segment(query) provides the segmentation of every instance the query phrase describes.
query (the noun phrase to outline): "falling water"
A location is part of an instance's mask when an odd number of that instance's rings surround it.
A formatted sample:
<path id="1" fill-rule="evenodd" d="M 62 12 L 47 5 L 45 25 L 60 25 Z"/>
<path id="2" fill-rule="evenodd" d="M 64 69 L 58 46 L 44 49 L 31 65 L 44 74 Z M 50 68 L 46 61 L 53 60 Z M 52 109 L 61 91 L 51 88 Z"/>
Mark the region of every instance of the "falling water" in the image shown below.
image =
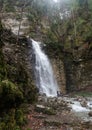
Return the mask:
<path id="1" fill-rule="evenodd" d="M 49 98 L 49 96 L 53 96 L 51 97 L 57 96 L 58 86 L 54 76 L 52 68 L 49 60 L 45 53 L 43 51 L 40 45 L 42 43 L 37 42 L 33 40 L 32 39 L 32 44 L 33 50 L 35 57 L 35 72 L 36 84 L 39 89 L 39 90 L 41 94 L 45 93 L 47 97 L 48 96 Z"/>

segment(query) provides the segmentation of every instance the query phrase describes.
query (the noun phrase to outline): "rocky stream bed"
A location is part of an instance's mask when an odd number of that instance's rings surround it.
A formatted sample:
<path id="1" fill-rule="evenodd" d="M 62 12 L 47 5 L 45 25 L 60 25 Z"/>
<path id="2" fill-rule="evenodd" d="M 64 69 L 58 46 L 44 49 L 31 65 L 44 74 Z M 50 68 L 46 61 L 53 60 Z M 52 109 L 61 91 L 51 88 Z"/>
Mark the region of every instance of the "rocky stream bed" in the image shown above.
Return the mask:
<path id="1" fill-rule="evenodd" d="M 80 96 L 73 98 L 72 98 L 68 96 L 61 97 L 55 98 L 48 98 L 44 96 L 39 96 L 38 103 L 34 105 L 29 105 L 29 114 L 27 115 L 28 121 L 28 126 L 27 124 L 26 128 L 30 128 L 32 130 L 92 130 L 92 98 L 85 98 Z M 25 128 L 23 129 L 25 130 Z"/>

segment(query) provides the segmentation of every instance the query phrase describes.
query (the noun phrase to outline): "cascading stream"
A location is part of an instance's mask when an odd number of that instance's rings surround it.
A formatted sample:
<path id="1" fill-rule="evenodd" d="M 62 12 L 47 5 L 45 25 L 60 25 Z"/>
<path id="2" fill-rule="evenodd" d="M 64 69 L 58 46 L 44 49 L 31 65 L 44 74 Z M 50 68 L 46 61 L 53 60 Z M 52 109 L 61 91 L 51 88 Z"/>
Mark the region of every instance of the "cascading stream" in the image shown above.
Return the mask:
<path id="1" fill-rule="evenodd" d="M 58 86 L 54 76 L 51 64 L 48 58 L 44 52 L 43 51 L 40 45 L 42 43 L 37 42 L 33 40 L 32 39 L 32 44 L 33 50 L 35 57 L 35 72 L 36 84 L 41 94 L 45 93 L 47 97 L 48 95 L 48 97 L 50 96 L 52 97 L 57 96 Z"/>

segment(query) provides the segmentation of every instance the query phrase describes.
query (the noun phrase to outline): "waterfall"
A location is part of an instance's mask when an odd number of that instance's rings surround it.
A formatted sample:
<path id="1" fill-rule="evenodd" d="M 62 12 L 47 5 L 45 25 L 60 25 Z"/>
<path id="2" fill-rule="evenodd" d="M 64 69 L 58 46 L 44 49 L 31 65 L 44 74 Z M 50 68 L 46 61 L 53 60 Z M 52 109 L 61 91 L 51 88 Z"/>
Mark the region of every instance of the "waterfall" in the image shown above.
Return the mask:
<path id="1" fill-rule="evenodd" d="M 37 41 L 32 40 L 32 46 L 35 58 L 35 71 L 36 85 L 38 88 L 41 94 L 45 93 L 47 97 L 48 95 L 48 97 L 50 96 L 52 97 L 57 96 L 58 86 L 55 78 L 53 72 L 51 64 L 47 56 L 44 52 L 41 47 L 41 43 L 39 42 L 35 42 Z"/>

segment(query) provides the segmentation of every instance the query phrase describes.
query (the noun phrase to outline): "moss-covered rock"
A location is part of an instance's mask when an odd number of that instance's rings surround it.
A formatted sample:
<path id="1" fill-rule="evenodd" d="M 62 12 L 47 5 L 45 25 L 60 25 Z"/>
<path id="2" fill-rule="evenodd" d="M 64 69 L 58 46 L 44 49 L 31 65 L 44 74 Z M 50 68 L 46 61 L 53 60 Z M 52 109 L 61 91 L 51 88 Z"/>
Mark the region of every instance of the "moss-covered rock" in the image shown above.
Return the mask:
<path id="1" fill-rule="evenodd" d="M 17 125 L 21 126 L 24 125 L 25 120 L 23 111 L 21 110 L 23 109 L 17 109 L 15 115 L 15 117 Z"/>
<path id="2" fill-rule="evenodd" d="M 52 108 L 50 107 L 46 107 L 42 105 L 36 105 L 35 107 L 35 111 L 39 112 L 40 114 L 42 111 L 43 114 L 52 115 L 56 115 L 56 111 Z"/>
<path id="3" fill-rule="evenodd" d="M 23 99 L 23 95 L 21 91 L 20 91 L 16 85 L 8 80 L 5 80 L 1 82 L 0 87 L 0 100 L 2 105 L 0 106 L 4 105 L 2 106 L 7 108 L 4 109 L 8 108 L 7 109 L 9 108 L 18 106 L 22 103 Z"/>
<path id="4" fill-rule="evenodd" d="M 29 66 L 29 62 L 31 65 L 28 55 L 29 55 L 28 50 L 28 43 L 26 38 L 19 38 L 19 42 L 16 46 L 16 41 L 17 37 L 13 34 L 12 35 L 11 31 L 4 28 L 3 29 L 1 22 L 0 25 L 0 46 L 1 44 L 1 40 L 3 44 L 0 49 L 0 130 L 21 130 L 21 126 L 25 124 L 25 117 L 24 115 L 27 110 L 25 110 L 25 112 L 22 104 L 25 103 L 25 104 L 29 103 L 32 103 L 36 101 L 37 99 L 37 90 L 35 86 L 33 81 L 32 76 L 31 66 Z M 27 107 L 25 108 L 27 109 Z"/>

